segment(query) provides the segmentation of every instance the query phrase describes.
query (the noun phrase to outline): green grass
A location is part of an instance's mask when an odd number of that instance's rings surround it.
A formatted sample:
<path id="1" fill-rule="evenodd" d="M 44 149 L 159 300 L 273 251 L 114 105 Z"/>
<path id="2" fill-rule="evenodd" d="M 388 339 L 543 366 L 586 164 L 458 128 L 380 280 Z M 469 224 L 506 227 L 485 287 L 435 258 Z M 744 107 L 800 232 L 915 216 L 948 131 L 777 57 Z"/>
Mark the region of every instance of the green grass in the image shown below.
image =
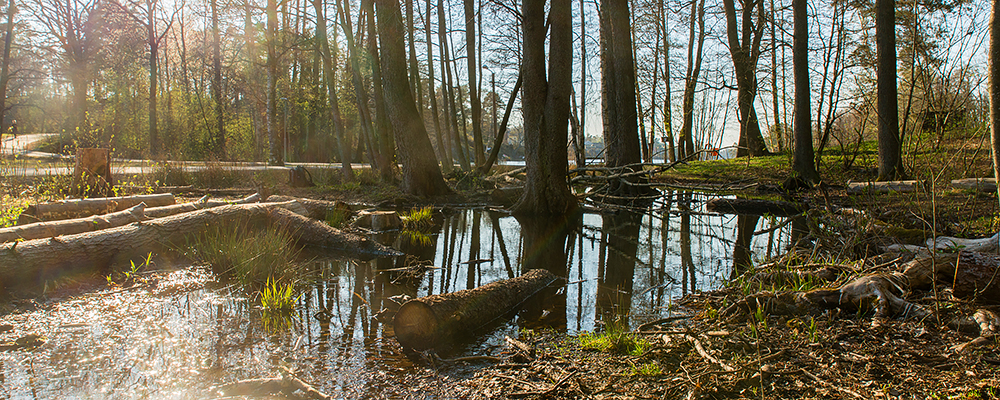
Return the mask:
<path id="1" fill-rule="evenodd" d="M 577 337 L 578 342 L 582 348 L 587 349 L 616 354 L 637 356 L 642 354 L 651 347 L 650 343 L 639 335 L 635 333 L 628 331 L 617 323 L 611 323 L 604 332 L 584 332 Z"/>
<path id="2" fill-rule="evenodd" d="M 252 229 L 242 222 L 237 224 L 210 227 L 206 234 L 193 239 L 187 245 L 187 252 L 191 258 L 211 266 L 214 272 L 224 277 L 232 278 L 252 288 L 264 287 L 272 279 L 280 281 L 292 281 L 301 275 L 302 267 L 298 261 L 299 251 L 294 248 L 290 235 L 282 230 L 270 230 Z"/>
<path id="3" fill-rule="evenodd" d="M 664 373 L 658 363 L 653 362 L 649 362 L 636 366 L 634 365 L 630 367 L 629 375 L 638 376 L 644 376 L 649 377 L 662 375 Z"/>
<path id="4" fill-rule="evenodd" d="M 293 309 L 299 297 L 295 295 L 295 285 L 292 281 L 285 283 L 269 277 L 267 281 L 259 293 L 260 297 L 261 306 L 265 313 L 290 313 Z"/>
<path id="5" fill-rule="evenodd" d="M 432 218 L 433 214 L 433 208 L 429 206 L 417 209 L 412 209 L 408 212 L 404 212 L 399 215 L 403 223 L 404 229 L 415 230 L 420 230 L 428 228 L 433 224 Z"/>

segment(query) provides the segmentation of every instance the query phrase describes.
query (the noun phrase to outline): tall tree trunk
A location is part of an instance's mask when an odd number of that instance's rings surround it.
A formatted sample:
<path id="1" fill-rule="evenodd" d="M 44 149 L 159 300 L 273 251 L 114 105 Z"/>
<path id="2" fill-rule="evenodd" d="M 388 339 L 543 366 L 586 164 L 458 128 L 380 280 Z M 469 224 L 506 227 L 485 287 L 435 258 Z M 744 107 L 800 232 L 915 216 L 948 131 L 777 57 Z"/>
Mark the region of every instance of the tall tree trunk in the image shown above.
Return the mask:
<path id="1" fill-rule="evenodd" d="M 636 84 L 628 0 L 601 0 L 600 27 L 601 48 L 603 116 L 606 166 L 618 167 L 641 162 L 641 155 L 637 126 L 638 114 L 636 108 L 637 101 L 635 92 Z M 526 82 L 526 88 L 531 86 Z"/>
<path id="2" fill-rule="evenodd" d="M 474 0 L 464 0 L 464 10 L 466 21 L 466 44 L 468 67 L 468 82 L 473 128 L 473 143 L 474 160 L 477 166 L 483 165 L 485 158 L 482 131 L 482 119 L 481 100 L 476 77 L 480 66 L 477 61 L 476 52 L 476 37 Z"/>
<path id="3" fill-rule="evenodd" d="M 6 108 L 7 90 L 10 79 L 10 74 L 9 69 L 11 48 L 13 41 L 13 32 L 14 16 L 17 12 L 16 5 L 14 0 L 10 0 L 6 9 L 7 19 L 6 28 L 4 36 L 4 43 L 2 59 L 0 62 L 0 136 L 3 132 L 7 132 L 8 126 L 5 118 L 6 112 Z"/>
<path id="4" fill-rule="evenodd" d="M 677 144 L 677 158 L 682 160 L 694 155 L 693 136 L 694 97 L 702 63 L 703 46 L 705 38 L 704 19 L 704 1 L 692 0 L 692 4 L 689 31 L 688 61 L 684 92 L 682 102 L 683 121 Z M 696 38 L 695 29 L 696 20 L 699 30 Z"/>
<path id="5" fill-rule="evenodd" d="M 443 139 L 444 132 L 440 121 L 436 90 L 433 52 L 431 28 L 431 0 L 426 0 L 427 9 L 424 23 L 425 29 L 425 36 L 427 51 L 428 79 L 428 85 L 432 116 L 435 130 L 435 136 L 437 143 L 438 154 L 444 173 L 450 173 L 453 168 L 453 162 Z"/>
<path id="6" fill-rule="evenodd" d="M 411 89 L 416 100 L 418 109 L 422 114 L 424 109 L 423 102 L 423 97 L 418 68 L 418 63 L 416 55 L 414 33 L 415 29 L 414 24 L 414 0 L 405 0 L 406 16 L 407 40 L 409 48 L 408 54 Z"/>
<path id="7" fill-rule="evenodd" d="M 350 156 L 350 144 L 346 137 L 344 124 L 339 105 L 339 97 L 337 93 L 337 83 L 335 68 L 337 64 L 336 57 L 332 54 L 327 36 L 327 21 L 325 15 L 325 0 L 313 0 L 316 16 L 316 38 L 319 42 L 323 66 L 323 73 L 328 96 L 330 114 L 332 118 L 331 124 L 334 132 L 334 136 L 340 154 L 341 170 L 344 179 L 350 181 L 354 179 Z"/>
<path id="8" fill-rule="evenodd" d="M 776 30 L 777 20 L 775 14 L 775 0 L 770 0 L 771 22 L 770 27 L 771 49 L 771 85 L 773 117 L 773 127 L 770 131 L 776 135 L 775 141 L 779 153 L 784 151 L 784 130 L 780 123 L 779 110 L 779 101 L 777 89 L 777 43 Z"/>
<path id="9" fill-rule="evenodd" d="M 376 25 L 373 4 L 373 0 L 361 0 L 362 12 L 366 13 L 367 25 L 367 46 L 372 74 L 373 98 L 375 107 L 374 124 L 377 148 L 376 158 L 380 176 L 383 181 L 391 181 L 394 177 L 396 167 L 395 152 L 395 146 L 392 129 L 388 120 L 384 96 L 384 92 L 379 89 L 383 86 L 380 53 L 377 41 Z"/>
<path id="10" fill-rule="evenodd" d="M 267 0 L 267 19 L 266 28 L 267 38 L 267 92 L 266 96 L 267 106 L 266 116 L 269 145 L 269 164 L 274 165 L 284 165 L 283 150 L 283 138 L 277 126 L 277 83 L 278 75 L 277 33 L 277 0 Z"/>
<path id="11" fill-rule="evenodd" d="M 444 89 L 445 113 L 449 123 L 451 135 L 449 137 L 452 143 L 451 150 L 458 160 L 462 169 L 468 171 L 471 167 L 470 162 L 466 155 L 465 148 L 465 140 L 459 137 L 458 112 L 458 107 L 455 97 L 455 88 L 451 66 L 453 61 L 450 56 L 451 52 L 449 45 L 447 25 L 445 15 L 444 0 L 439 0 L 437 5 L 438 13 L 438 19 L 439 45 L 441 57 L 441 63 L 443 83 Z"/>
<path id="12" fill-rule="evenodd" d="M 226 153 L 225 109 L 225 100 L 222 94 L 221 42 L 219 25 L 218 6 L 218 0 L 211 0 L 210 4 L 211 8 L 212 29 L 213 41 L 213 96 L 215 101 L 216 111 L 216 131 L 212 143 L 212 149 L 214 156 L 220 160 L 224 160 L 227 158 Z"/>
<path id="13" fill-rule="evenodd" d="M 991 133 L 992 153 L 995 179 L 1000 183 L 1000 14 L 1000 0 L 994 0 L 991 2 L 992 8 L 991 16 L 989 22 L 989 91 L 989 101 L 990 109 L 989 113 Z M 1000 194 L 1000 185 L 998 185 L 998 194 Z"/>
<path id="14" fill-rule="evenodd" d="M 154 159 L 160 155 L 162 151 L 158 130 L 157 98 L 158 90 L 158 56 L 159 44 L 156 34 L 153 16 L 153 3 L 149 2 L 149 8 L 147 26 L 147 39 L 149 47 L 149 63 L 150 79 L 148 111 L 149 115 L 149 138 L 150 152 Z"/>
<path id="15" fill-rule="evenodd" d="M 517 214 L 564 214 L 577 209 L 578 205 L 566 181 L 567 164 L 566 147 L 566 132 L 572 81 L 572 47 L 571 0 L 552 0 L 550 8 L 551 37 L 550 41 L 548 73 L 546 75 L 546 60 L 545 47 L 546 31 L 545 0 L 522 0 L 522 15 L 523 49 L 521 69 L 524 81 L 522 100 L 527 176 L 524 193 L 512 210 Z M 626 90 L 634 94 L 634 85 L 628 85 Z"/>
<path id="16" fill-rule="evenodd" d="M 877 98 L 879 171 L 878 181 L 897 179 L 903 175 L 903 171 L 899 169 L 901 157 L 901 146 L 899 138 L 897 85 L 895 35 L 895 15 L 894 0 L 876 0 L 876 17 L 877 61 Z"/>
<path id="17" fill-rule="evenodd" d="M 585 166 L 586 162 L 586 111 L 587 65 L 588 64 L 586 40 L 587 36 L 586 25 L 586 13 L 584 0 L 579 0 L 581 31 L 581 41 L 580 45 L 581 53 L 581 63 L 580 99 L 579 108 L 580 111 L 578 139 L 577 144 L 580 148 L 579 153 L 583 155 L 583 159 L 577 161 L 577 167 Z"/>
<path id="18" fill-rule="evenodd" d="M 398 0 L 376 0 L 378 4 L 378 25 L 384 71 L 383 87 L 375 89 L 384 92 L 389 119 L 391 120 L 398 144 L 400 160 L 402 164 L 402 190 L 406 193 L 423 197 L 437 196 L 453 193 L 445 182 L 437 162 L 433 155 L 433 149 L 424 124 L 414 101 L 407 75 L 407 65 L 404 41 L 404 29 Z"/>
<path id="19" fill-rule="evenodd" d="M 360 71 L 360 63 L 357 44 L 355 40 L 354 32 L 350 17 L 350 13 L 351 7 L 349 2 L 342 0 L 337 0 L 337 9 L 340 16 L 340 24 L 345 34 L 345 40 L 347 45 L 352 85 L 354 89 L 355 93 L 356 106 L 358 111 L 360 131 L 362 138 L 359 138 L 358 155 L 364 147 L 362 144 L 366 144 L 371 155 L 373 147 L 370 142 L 372 137 L 372 119 L 368 105 L 368 94 L 363 83 Z M 377 162 L 373 162 L 373 166 L 377 168 Z"/>
<path id="20" fill-rule="evenodd" d="M 661 24 L 663 35 L 663 43 L 664 63 L 663 76 L 665 87 L 664 96 L 664 100 L 662 108 L 664 133 L 665 149 L 666 154 L 664 158 L 670 162 L 676 161 L 675 142 L 672 125 L 672 114 L 671 85 L 672 77 L 670 71 L 670 37 L 668 33 L 667 13 L 665 11 L 664 0 L 659 0 L 658 3 L 662 20 Z"/>
<path id="21" fill-rule="evenodd" d="M 793 172 L 797 174 L 799 178 L 810 183 L 819 182 L 819 177 L 815 169 L 810 104 L 810 90 L 808 58 L 808 18 L 807 9 L 808 5 L 806 0 L 793 0 L 794 33 L 793 40 L 793 65 L 795 77 L 795 144 L 792 165 Z"/>
<path id="22" fill-rule="evenodd" d="M 737 98 L 740 127 L 739 149 L 736 156 L 754 156 L 768 154 L 759 125 L 757 114 L 754 108 L 754 100 L 756 96 L 757 88 L 756 68 L 760 53 L 760 46 L 765 20 L 763 0 L 746 0 L 741 11 L 741 23 L 738 24 L 734 0 L 723 0 L 726 15 L 728 43 L 734 65 L 737 83 Z M 753 17 L 755 7 L 757 11 L 757 20 L 755 25 Z"/>

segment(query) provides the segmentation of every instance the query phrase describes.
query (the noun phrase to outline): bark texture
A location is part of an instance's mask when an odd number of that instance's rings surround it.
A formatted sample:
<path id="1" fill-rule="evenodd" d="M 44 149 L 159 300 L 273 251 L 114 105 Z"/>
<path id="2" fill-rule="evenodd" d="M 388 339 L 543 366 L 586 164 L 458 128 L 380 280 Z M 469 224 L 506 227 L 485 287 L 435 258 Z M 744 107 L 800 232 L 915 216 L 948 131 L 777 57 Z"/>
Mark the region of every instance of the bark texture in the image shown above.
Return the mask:
<path id="1" fill-rule="evenodd" d="M 811 118 L 809 70 L 808 61 L 808 18 L 807 9 L 808 5 L 806 0 L 793 0 L 794 25 L 793 54 L 793 66 L 795 78 L 795 117 L 794 136 L 795 140 L 792 167 L 796 177 L 809 183 L 815 183 L 819 181 L 819 176 L 815 168 Z"/>
<path id="2" fill-rule="evenodd" d="M 453 192 L 445 183 L 426 129 L 412 95 L 408 81 L 402 19 L 398 0 L 377 0 L 379 36 L 381 47 L 383 78 L 383 91 L 387 110 L 396 138 L 399 158 L 402 165 L 402 190 L 406 193 L 422 197 L 446 195 Z"/>
<path id="3" fill-rule="evenodd" d="M 551 272 L 539 269 L 529 271 L 520 277 L 494 282 L 480 287 L 445 294 L 428 296 L 408 301 L 397 312 L 393 320 L 393 326 L 397 341 L 404 347 L 420 350 L 432 348 L 451 342 L 480 328 L 504 316 L 535 293 L 552 283 L 557 278 Z"/>
<path id="4" fill-rule="evenodd" d="M 602 113 L 604 129 L 605 163 L 607 167 L 619 167 L 641 162 L 641 153 L 637 128 L 638 112 L 637 114 L 636 82 L 630 19 L 629 0 L 601 0 L 600 11 L 600 40 L 602 76 Z"/>
<path id="5" fill-rule="evenodd" d="M 760 45 L 766 20 L 762 0 L 747 0 L 742 3 L 743 7 L 738 22 L 734 0 L 723 0 L 726 17 L 728 44 L 733 61 L 737 84 L 737 98 L 740 126 L 741 124 L 737 156 L 752 156 L 768 154 L 759 125 L 757 114 L 753 105 L 757 93 L 758 85 L 756 74 L 756 69 L 760 54 Z M 755 23 L 754 18 L 755 10 L 757 14 Z"/>
<path id="6" fill-rule="evenodd" d="M 550 8 L 551 36 L 549 42 L 549 56 L 545 54 L 546 31 L 545 0 L 524 0 L 522 4 L 522 29 L 524 41 L 522 63 L 523 84 L 522 95 L 522 106 L 527 174 L 524 194 L 512 210 L 519 214 L 566 214 L 578 208 L 577 199 L 572 194 L 566 181 L 568 165 L 567 148 L 567 131 L 570 97 L 572 93 L 572 44 L 571 5 L 569 0 L 552 0 Z M 546 59 L 548 59 L 548 74 L 546 74 Z"/>
<path id="7" fill-rule="evenodd" d="M 879 168 L 878 181 L 894 180 L 901 177 L 903 172 L 899 170 L 901 163 L 901 144 L 899 138 L 896 55 L 895 14 L 894 0 L 876 0 L 875 7 L 877 74 L 877 103 Z"/>

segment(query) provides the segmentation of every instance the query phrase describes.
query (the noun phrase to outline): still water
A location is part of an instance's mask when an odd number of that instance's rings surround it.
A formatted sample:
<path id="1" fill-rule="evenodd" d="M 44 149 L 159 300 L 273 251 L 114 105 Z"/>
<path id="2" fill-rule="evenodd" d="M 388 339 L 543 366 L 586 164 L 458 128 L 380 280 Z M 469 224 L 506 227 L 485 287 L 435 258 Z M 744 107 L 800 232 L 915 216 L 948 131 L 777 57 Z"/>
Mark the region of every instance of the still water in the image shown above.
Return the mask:
<path id="1" fill-rule="evenodd" d="M 312 263 L 317 280 L 303 287 L 294 316 L 287 320 L 263 319 L 255 303 L 236 287 L 219 285 L 202 269 L 183 269 L 171 273 L 154 287 L 105 291 L 51 302 L 39 311 L 0 317 L 0 323 L 11 323 L 24 333 L 37 333 L 47 338 L 47 343 L 35 349 L 0 353 L 0 398 L 211 398 L 211 387 L 239 380 L 277 376 L 280 368 L 295 370 L 299 377 L 336 398 L 370 398 L 410 396 L 405 381 L 429 373 L 439 380 L 469 375 L 478 365 L 432 369 L 418 357 L 404 355 L 391 337 L 391 327 L 375 317 L 381 309 L 398 307 L 389 297 L 404 295 L 414 297 L 457 291 L 516 276 L 532 268 L 543 268 L 566 278 L 563 284 L 547 289 L 523 306 L 517 315 L 444 352 L 441 356 L 498 355 L 504 348 L 503 335 L 517 336 L 521 328 L 544 328 L 570 333 L 593 330 L 612 320 L 633 326 L 671 314 L 671 303 L 684 294 L 718 287 L 729 278 L 735 260 L 776 254 L 789 238 L 781 231 L 740 237 L 737 227 L 751 234 L 782 222 L 763 218 L 714 215 L 703 212 L 704 197 L 687 193 L 663 197 L 644 213 L 588 214 L 566 220 L 518 219 L 484 209 L 445 210 L 437 219 L 436 229 L 425 234 L 383 234 L 378 239 L 410 253 L 407 258 L 366 260 L 321 259 Z M 428 265 L 424 273 L 406 273 L 407 260 Z M 750 238 L 748 247 L 736 246 Z"/>

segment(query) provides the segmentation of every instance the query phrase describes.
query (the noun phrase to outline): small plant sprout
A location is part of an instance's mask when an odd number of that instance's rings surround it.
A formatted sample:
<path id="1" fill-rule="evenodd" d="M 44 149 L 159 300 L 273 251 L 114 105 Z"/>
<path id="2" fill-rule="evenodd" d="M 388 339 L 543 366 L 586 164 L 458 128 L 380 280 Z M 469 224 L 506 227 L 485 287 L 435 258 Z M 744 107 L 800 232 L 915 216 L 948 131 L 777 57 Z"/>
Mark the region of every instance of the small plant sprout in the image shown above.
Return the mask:
<path id="1" fill-rule="evenodd" d="M 294 283 L 290 282 L 286 284 L 272 278 L 269 278 L 260 293 L 260 298 L 262 309 L 267 313 L 290 313 L 293 309 L 298 297 L 294 295 Z"/>
<path id="2" fill-rule="evenodd" d="M 417 209 L 413 209 L 400 215 L 405 228 L 413 230 L 418 230 L 428 228 L 433 224 L 432 222 L 433 210 L 430 206 Z"/>

